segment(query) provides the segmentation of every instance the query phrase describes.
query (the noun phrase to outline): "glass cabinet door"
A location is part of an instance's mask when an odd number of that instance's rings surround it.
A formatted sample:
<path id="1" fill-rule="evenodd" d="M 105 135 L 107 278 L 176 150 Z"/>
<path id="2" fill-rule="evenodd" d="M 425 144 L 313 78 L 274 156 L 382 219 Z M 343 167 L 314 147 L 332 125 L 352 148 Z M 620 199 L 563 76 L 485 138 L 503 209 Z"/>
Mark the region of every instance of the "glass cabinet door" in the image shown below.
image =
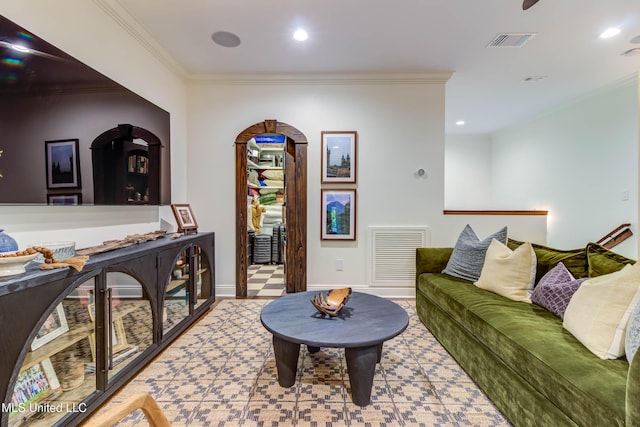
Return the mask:
<path id="1" fill-rule="evenodd" d="M 95 368 L 95 329 L 91 311 L 95 303 L 96 278 L 92 278 L 79 285 L 49 313 L 34 339 L 29 345 L 29 350 L 20 369 L 14 388 L 10 407 L 9 426 L 44 426 L 49 427 L 68 414 L 75 412 L 82 412 L 87 406 L 82 402 L 95 392 L 97 388 Z"/>
<path id="2" fill-rule="evenodd" d="M 133 277 L 123 272 L 107 272 L 106 277 L 106 301 L 107 365 L 108 379 L 111 380 L 116 374 L 130 363 L 146 349 L 153 344 L 153 322 L 151 306 L 148 296 L 141 284 Z"/>
<path id="3" fill-rule="evenodd" d="M 163 335 L 165 335 L 172 329 L 191 314 L 212 296 L 213 280 L 208 260 L 200 246 L 195 245 L 182 250 L 173 263 L 172 270 L 164 292 L 163 321 Z"/>
<path id="4" fill-rule="evenodd" d="M 189 249 L 184 249 L 174 262 L 171 274 L 168 280 L 168 284 L 165 290 L 164 297 L 163 318 L 163 334 L 165 334 L 174 327 L 181 321 L 189 316 L 189 280 L 190 274 L 189 257 Z"/>
<path id="5" fill-rule="evenodd" d="M 193 247 L 194 255 L 193 261 L 195 274 L 195 289 L 194 308 L 197 308 L 212 296 L 212 279 L 211 268 L 207 259 L 200 246 L 196 245 Z"/>

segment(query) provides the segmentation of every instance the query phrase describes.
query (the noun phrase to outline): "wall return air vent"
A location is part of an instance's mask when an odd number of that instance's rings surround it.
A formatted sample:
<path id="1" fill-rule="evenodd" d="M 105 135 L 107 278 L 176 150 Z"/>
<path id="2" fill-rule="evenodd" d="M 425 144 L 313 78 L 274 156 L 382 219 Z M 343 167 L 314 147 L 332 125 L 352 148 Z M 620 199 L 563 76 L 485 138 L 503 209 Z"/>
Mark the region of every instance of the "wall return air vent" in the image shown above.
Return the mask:
<path id="1" fill-rule="evenodd" d="M 493 40 L 485 47 L 490 48 L 519 48 L 523 46 L 528 40 L 535 36 L 535 33 L 502 33 L 495 36 Z"/>

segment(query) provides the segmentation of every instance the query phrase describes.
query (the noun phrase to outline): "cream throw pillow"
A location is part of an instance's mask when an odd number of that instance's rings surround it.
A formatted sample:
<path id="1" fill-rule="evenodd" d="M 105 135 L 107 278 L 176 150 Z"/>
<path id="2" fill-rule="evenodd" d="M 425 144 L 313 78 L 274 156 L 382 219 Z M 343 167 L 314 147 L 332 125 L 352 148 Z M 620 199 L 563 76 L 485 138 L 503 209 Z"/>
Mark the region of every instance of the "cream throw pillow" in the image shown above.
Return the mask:
<path id="1" fill-rule="evenodd" d="M 531 303 L 530 296 L 534 286 L 536 271 L 536 256 L 531 243 L 525 243 L 514 250 L 512 250 L 494 238 L 487 250 L 480 277 L 474 284 L 480 288 L 488 290 L 513 300 Z"/>
<path id="2" fill-rule="evenodd" d="M 629 316 L 640 296 L 640 262 L 632 266 L 628 265 L 621 270 L 616 272 L 596 277 L 585 281 L 571 299 L 566 309 L 563 326 L 592 352 L 602 359 L 615 359 L 624 355 L 625 335 Z"/>

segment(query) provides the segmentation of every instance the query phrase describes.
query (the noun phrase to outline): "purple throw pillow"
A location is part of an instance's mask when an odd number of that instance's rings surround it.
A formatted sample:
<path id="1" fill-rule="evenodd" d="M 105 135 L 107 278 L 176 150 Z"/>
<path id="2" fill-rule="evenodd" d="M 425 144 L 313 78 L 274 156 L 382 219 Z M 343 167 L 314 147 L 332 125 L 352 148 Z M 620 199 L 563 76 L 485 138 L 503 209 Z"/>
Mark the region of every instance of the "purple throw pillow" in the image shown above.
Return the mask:
<path id="1" fill-rule="evenodd" d="M 532 293 L 531 298 L 532 302 L 544 308 L 562 320 L 567 307 L 572 297 L 579 287 L 588 278 L 574 279 L 573 277 L 564 265 L 560 262 L 548 272 L 542 278 Z"/>

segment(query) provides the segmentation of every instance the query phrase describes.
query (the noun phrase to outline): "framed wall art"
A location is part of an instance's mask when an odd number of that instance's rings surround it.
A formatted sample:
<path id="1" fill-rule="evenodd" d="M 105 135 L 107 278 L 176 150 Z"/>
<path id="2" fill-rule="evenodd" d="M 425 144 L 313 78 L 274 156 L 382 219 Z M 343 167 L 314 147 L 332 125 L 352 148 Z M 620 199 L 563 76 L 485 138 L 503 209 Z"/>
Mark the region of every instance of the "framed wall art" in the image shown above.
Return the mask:
<path id="1" fill-rule="evenodd" d="M 178 232 L 194 232 L 197 230 L 198 226 L 194 216 L 191 208 L 189 204 L 172 204 L 171 206 L 178 225 Z"/>
<path id="2" fill-rule="evenodd" d="M 47 194 L 47 204 L 52 205 L 78 205 L 82 204 L 82 193 L 64 194 L 53 194 L 49 193 L 51 194 Z"/>
<path id="3" fill-rule="evenodd" d="M 321 183 L 356 183 L 356 166 L 357 158 L 356 154 L 357 138 L 357 132 L 353 131 L 321 131 Z"/>
<path id="4" fill-rule="evenodd" d="M 61 140 L 45 141 L 46 176 L 48 189 L 63 188 L 81 188 L 79 153 L 79 139 L 69 139 L 67 140 Z"/>
<path id="5" fill-rule="evenodd" d="M 52 313 L 47 318 L 40 329 L 31 345 L 31 350 L 34 350 L 38 348 L 60 336 L 70 330 L 67 322 L 62 304 L 60 303 Z"/>
<path id="6" fill-rule="evenodd" d="M 321 240 L 356 240 L 356 189 L 321 189 Z"/>

